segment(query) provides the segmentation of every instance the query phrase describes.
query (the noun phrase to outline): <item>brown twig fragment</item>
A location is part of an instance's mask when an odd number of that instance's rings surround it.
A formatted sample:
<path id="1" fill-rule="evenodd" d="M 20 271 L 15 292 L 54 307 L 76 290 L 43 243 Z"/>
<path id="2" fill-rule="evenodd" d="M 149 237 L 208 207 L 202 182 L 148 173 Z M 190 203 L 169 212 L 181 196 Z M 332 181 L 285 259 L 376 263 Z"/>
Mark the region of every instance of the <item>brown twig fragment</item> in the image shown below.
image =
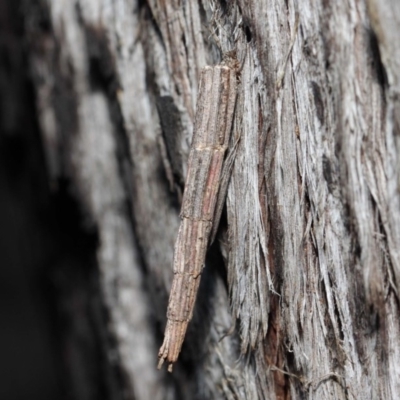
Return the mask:
<path id="1" fill-rule="evenodd" d="M 218 224 L 216 213 L 216 205 L 220 187 L 223 163 L 230 137 L 236 97 L 236 68 L 226 62 L 226 65 L 206 66 L 201 73 L 193 138 L 188 164 L 188 168 L 181 212 L 181 222 L 174 250 L 174 276 L 168 306 L 166 327 L 164 341 L 159 351 L 159 369 L 166 359 L 170 373 L 179 355 L 188 324 L 192 317 L 196 297 L 205 260 L 206 254 L 214 224 Z"/>

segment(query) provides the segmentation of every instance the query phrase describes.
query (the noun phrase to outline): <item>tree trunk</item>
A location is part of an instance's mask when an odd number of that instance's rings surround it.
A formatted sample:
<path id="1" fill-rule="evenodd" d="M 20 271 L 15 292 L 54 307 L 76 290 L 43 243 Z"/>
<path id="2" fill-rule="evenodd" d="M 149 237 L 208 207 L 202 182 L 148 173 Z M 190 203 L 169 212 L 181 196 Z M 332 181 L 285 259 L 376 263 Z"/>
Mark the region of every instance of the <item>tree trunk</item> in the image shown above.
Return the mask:
<path id="1" fill-rule="evenodd" d="M 46 161 L 49 191 L 65 224 L 49 228 L 49 232 L 60 232 L 54 242 L 69 243 L 68 251 L 51 263 L 48 272 L 53 287 L 60 352 L 70 399 L 94 399 L 392 399 L 400 398 L 400 40 L 400 4 L 394 0 L 355 0 L 346 2 L 308 1 L 184 1 L 86 0 L 64 1 L 29 0 L 21 3 L 23 39 L 36 101 L 36 114 Z M 173 275 L 172 261 L 196 108 L 199 75 L 202 67 L 219 63 L 223 52 L 235 49 L 241 66 L 233 132 L 239 141 L 228 190 L 226 206 L 215 245 L 209 250 L 194 314 L 179 360 L 172 374 L 155 368 L 166 322 L 166 308 Z M 64 231 L 71 218 L 74 229 Z"/>

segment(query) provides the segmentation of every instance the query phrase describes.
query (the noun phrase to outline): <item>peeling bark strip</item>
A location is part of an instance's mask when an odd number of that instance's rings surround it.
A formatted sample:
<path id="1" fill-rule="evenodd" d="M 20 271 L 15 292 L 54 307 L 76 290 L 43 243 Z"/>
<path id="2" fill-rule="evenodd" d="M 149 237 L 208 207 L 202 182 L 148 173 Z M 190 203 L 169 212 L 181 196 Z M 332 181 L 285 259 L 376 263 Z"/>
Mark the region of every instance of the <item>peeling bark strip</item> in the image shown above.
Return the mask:
<path id="1" fill-rule="evenodd" d="M 167 312 L 167 323 L 164 340 L 159 352 L 159 360 L 158 369 L 166 359 L 169 364 L 168 371 L 172 371 L 173 363 L 177 360 L 193 310 L 213 226 L 219 219 L 216 215 L 216 206 L 221 180 L 224 158 L 229 142 L 236 97 L 236 68 L 225 65 L 206 66 L 201 73 L 193 139 L 189 158 L 187 175 L 181 213 L 181 222 L 175 246 L 174 259 L 174 275 Z"/>

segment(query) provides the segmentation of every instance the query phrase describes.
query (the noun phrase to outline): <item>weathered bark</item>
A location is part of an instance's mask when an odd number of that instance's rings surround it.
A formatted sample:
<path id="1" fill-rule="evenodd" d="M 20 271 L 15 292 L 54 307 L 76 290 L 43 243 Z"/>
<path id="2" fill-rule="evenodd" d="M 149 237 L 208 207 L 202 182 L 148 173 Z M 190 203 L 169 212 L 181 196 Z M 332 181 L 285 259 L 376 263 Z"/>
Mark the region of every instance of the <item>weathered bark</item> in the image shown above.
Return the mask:
<path id="1" fill-rule="evenodd" d="M 97 305 L 84 310 L 95 322 L 95 331 L 80 332 L 90 342 L 96 336 L 103 355 L 103 370 L 90 378 L 91 365 L 79 375 L 80 356 L 70 359 L 69 377 L 76 399 L 95 399 L 100 377 L 110 399 L 176 399 L 208 398 L 273 399 L 294 398 L 353 399 L 400 398 L 400 335 L 399 312 L 400 265 L 400 71 L 400 9 L 395 0 L 334 2 L 318 1 L 180 1 L 89 0 L 63 1 L 29 0 L 22 7 L 27 47 L 50 183 L 56 193 L 59 180 L 68 180 L 70 193 L 78 203 L 86 229 L 96 233 L 98 240 L 92 267 L 98 272 L 98 281 L 84 280 Z M 219 243 L 211 249 L 201 285 L 194 318 L 190 324 L 183 351 L 172 375 L 156 370 L 157 354 L 166 320 L 166 305 L 172 279 L 173 247 L 178 228 L 178 217 L 195 112 L 199 71 L 205 65 L 220 62 L 221 51 L 236 49 L 242 67 L 234 121 L 234 136 L 240 138 L 227 196 L 226 217 L 220 227 Z M 82 354 L 78 325 L 70 324 L 62 339 L 73 354 Z M 64 309 L 65 316 L 74 322 L 77 308 Z M 63 305 L 69 297 L 60 291 L 58 298 Z M 85 391 L 81 383 L 83 373 L 88 374 Z M 83 289 L 71 286 L 72 293 Z"/>

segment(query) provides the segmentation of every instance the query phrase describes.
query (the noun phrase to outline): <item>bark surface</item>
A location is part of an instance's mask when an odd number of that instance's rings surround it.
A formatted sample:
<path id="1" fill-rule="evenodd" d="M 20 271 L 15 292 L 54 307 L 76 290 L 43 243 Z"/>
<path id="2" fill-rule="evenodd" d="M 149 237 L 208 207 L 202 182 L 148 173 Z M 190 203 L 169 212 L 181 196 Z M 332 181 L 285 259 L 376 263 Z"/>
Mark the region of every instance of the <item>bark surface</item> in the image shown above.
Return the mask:
<path id="1" fill-rule="evenodd" d="M 400 4 L 395 0 L 305 1 L 232 1 L 90 0 L 58 1 L 32 0 L 21 3 L 26 49 L 36 101 L 36 109 L 51 190 L 57 193 L 60 181 L 68 181 L 68 190 L 79 206 L 83 229 L 96 234 L 92 265 L 96 279 L 57 295 L 67 319 L 77 321 L 76 307 L 66 306 L 77 291 L 88 292 L 98 305 L 85 311 L 95 322 L 94 334 L 72 322 L 63 334 L 63 343 L 75 357 L 70 357 L 67 371 L 75 399 L 95 399 L 100 379 L 107 390 L 106 399 L 400 399 L 400 75 Z M 157 355 L 166 321 L 166 308 L 173 275 L 173 254 L 195 113 L 200 68 L 221 62 L 222 53 L 236 49 L 241 68 L 233 136 L 239 138 L 224 213 L 216 243 L 210 251 L 194 313 L 180 357 L 172 374 L 156 370 Z M 94 377 L 91 364 L 80 362 L 84 346 L 96 337 L 104 368 Z"/>

